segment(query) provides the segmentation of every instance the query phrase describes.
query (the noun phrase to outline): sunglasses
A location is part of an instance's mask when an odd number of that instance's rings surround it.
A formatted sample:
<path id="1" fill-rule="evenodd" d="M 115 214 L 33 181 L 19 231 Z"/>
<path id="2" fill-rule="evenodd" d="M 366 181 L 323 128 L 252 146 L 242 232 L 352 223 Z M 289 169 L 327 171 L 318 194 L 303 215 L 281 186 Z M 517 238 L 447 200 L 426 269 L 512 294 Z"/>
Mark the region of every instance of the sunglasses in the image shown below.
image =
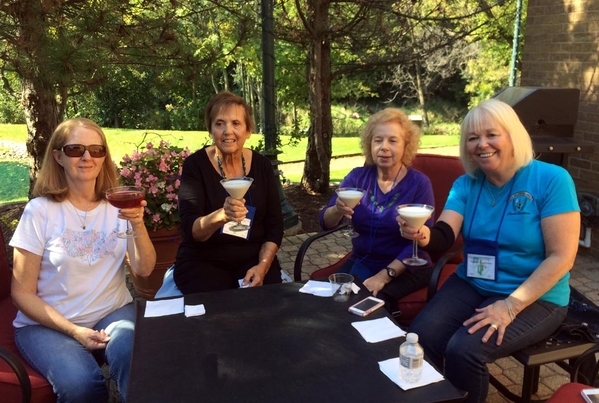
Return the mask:
<path id="1" fill-rule="evenodd" d="M 106 157 L 107 151 L 106 146 L 100 145 L 91 145 L 87 146 L 80 144 L 68 144 L 59 149 L 64 152 L 66 156 L 71 157 L 82 157 L 87 149 L 89 152 L 90 156 L 96 158 Z"/>

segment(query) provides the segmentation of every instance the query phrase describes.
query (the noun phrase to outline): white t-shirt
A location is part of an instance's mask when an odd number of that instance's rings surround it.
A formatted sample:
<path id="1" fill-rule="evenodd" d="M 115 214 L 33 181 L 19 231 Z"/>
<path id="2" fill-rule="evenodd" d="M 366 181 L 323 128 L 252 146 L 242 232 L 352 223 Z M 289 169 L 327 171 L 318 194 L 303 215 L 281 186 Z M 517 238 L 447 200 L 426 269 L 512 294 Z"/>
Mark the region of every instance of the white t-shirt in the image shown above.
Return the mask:
<path id="1" fill-rule="evenodd" d="M 40 271 L 37 284 L 37 295 L 67 319 L 80 326 L 92 327 L 108 314 L 132 301 L 132 298 L 126 286 L 124 262 L 127 241 L 116 237 L 118 232 L 125 230 L 126 222 L 118 218 L 118 210 L 103 200 L 95 209 L 86 213 L 77 209 L 68 201 L 58 203 L 42 197 L 29 200 L 10 243 L 11 246 L 23 249 L 42 257 Z M 38 324 L 19 311 L 13 324 L 16 327 Z"/>

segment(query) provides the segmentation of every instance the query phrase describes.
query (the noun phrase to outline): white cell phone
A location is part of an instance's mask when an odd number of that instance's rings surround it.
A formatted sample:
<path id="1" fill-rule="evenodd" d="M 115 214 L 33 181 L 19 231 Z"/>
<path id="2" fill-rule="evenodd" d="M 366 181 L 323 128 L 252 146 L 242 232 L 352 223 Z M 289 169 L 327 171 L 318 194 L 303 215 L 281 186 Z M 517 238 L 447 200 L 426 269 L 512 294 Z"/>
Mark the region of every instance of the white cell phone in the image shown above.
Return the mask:
<path id="1" fill-rule="evenodd" d="M 384 301 L 380 299 L 370 296 L 360 301 L 353 305 L 348 308 L 349 312 L 359 316 L 365 316 L 384 305 Z"/>
<path id="2" fill-rule="evenodd" d="M 589 403 L 599 403 L 599 389 L 595 388 L 591 389 L 585 389 L 581 391 L 581 394 L 585 401 Z"/>

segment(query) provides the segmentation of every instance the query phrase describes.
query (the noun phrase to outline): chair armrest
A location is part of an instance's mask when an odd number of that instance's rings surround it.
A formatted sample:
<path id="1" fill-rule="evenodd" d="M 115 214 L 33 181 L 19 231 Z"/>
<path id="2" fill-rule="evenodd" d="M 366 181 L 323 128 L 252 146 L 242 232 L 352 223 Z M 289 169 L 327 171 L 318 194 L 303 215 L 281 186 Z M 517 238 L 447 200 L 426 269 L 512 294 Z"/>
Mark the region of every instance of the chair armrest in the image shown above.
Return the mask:
<path id="1" fill-rule="evenodd" d="M 441 274 L 447 262 L 455 256 L 462 252 L 463 248 L 463 244 L 457 248 L 447 253 L 438 259 L 433 270 L 429 284 L 427 295 L 427 301 L 431 300 L 437 291 L 438 286 Z"/>
<path id="2" fill-rule="evenodd" d="M 22 393 L 22 402 L 26 403 L 30 402 L 31 398 L 32 391 L 28 373 L 26 369 L 18 357 L 12 352 L 8 349 L 0 345 L 0 358 L 7 362 L 12 369 L 15 373 L 19 381 L 21 387 Z"/>
<path id="3" fill-rule="evenodd" d="M 347 227 L 349 223 L 343 223 L 337 227 L 317 233 L 309 237 L 303 242 L 298 251 L 294 264 L 294 281 L 301 281 L 301 270 L 303 263 L 304 258 L 307 251 L 311 244 L 315 241 L 330 234 Z"/>

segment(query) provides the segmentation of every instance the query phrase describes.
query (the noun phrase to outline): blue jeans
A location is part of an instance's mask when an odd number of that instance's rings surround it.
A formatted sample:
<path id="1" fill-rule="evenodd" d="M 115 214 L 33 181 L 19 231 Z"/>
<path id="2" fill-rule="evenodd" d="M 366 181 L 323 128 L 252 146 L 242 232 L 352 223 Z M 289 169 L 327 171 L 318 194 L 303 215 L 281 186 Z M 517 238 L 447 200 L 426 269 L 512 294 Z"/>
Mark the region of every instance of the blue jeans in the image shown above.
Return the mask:
<path id="1" fill-rule="evenodd" d="M 469 328 L 462 325 L 464 321 L 473 316 L 475 309 L 484 307 L 505 298 L 505 296 L 486 297 L 481 295 L 467 282 L 459 278 L 455 274 L 449 277 L 435 296 L 418 315 L 410 326 L 409 331 L 417 334 L 427 356 L 437 368 L 444 369 L 445 376 L 453 385 L 468 392 L 467 402 L 484 402 L 488 394 L 489 376 L 486 364 L 502 357 L 506 357 L 519 350 L 547 338 L 566 318 L 567 308 L 543 301 L 537 301 L 523 310 L 507 328 L 501 346 L 496 346 L 497 332 L 484 344 L 481 340 L 489 326 L 485 326 L 471 335 L 467 332 Z"/>
<path id="2" fill-rule="evenodd" d="M 134 332 L 135 314 L 134 304 L 130 303 L 106 316 L 93 328 L 97 330 L 104 329 L 111 337 L 105 349 L 90 351 L 73 338 L 64 334 L 41 325 L 26 326 L 15 330 L 15 342 L 21 354 L 33 368 L 45 377 L 52 386 L 58 402 L 101 402 L 105 403 L 108 399 L 108 391 L 106 383 L 97 360 L 104 361 L 108 364 L 112 378 L 116 381 L 121 396 L 124 403 L 126 397 Z"/>

